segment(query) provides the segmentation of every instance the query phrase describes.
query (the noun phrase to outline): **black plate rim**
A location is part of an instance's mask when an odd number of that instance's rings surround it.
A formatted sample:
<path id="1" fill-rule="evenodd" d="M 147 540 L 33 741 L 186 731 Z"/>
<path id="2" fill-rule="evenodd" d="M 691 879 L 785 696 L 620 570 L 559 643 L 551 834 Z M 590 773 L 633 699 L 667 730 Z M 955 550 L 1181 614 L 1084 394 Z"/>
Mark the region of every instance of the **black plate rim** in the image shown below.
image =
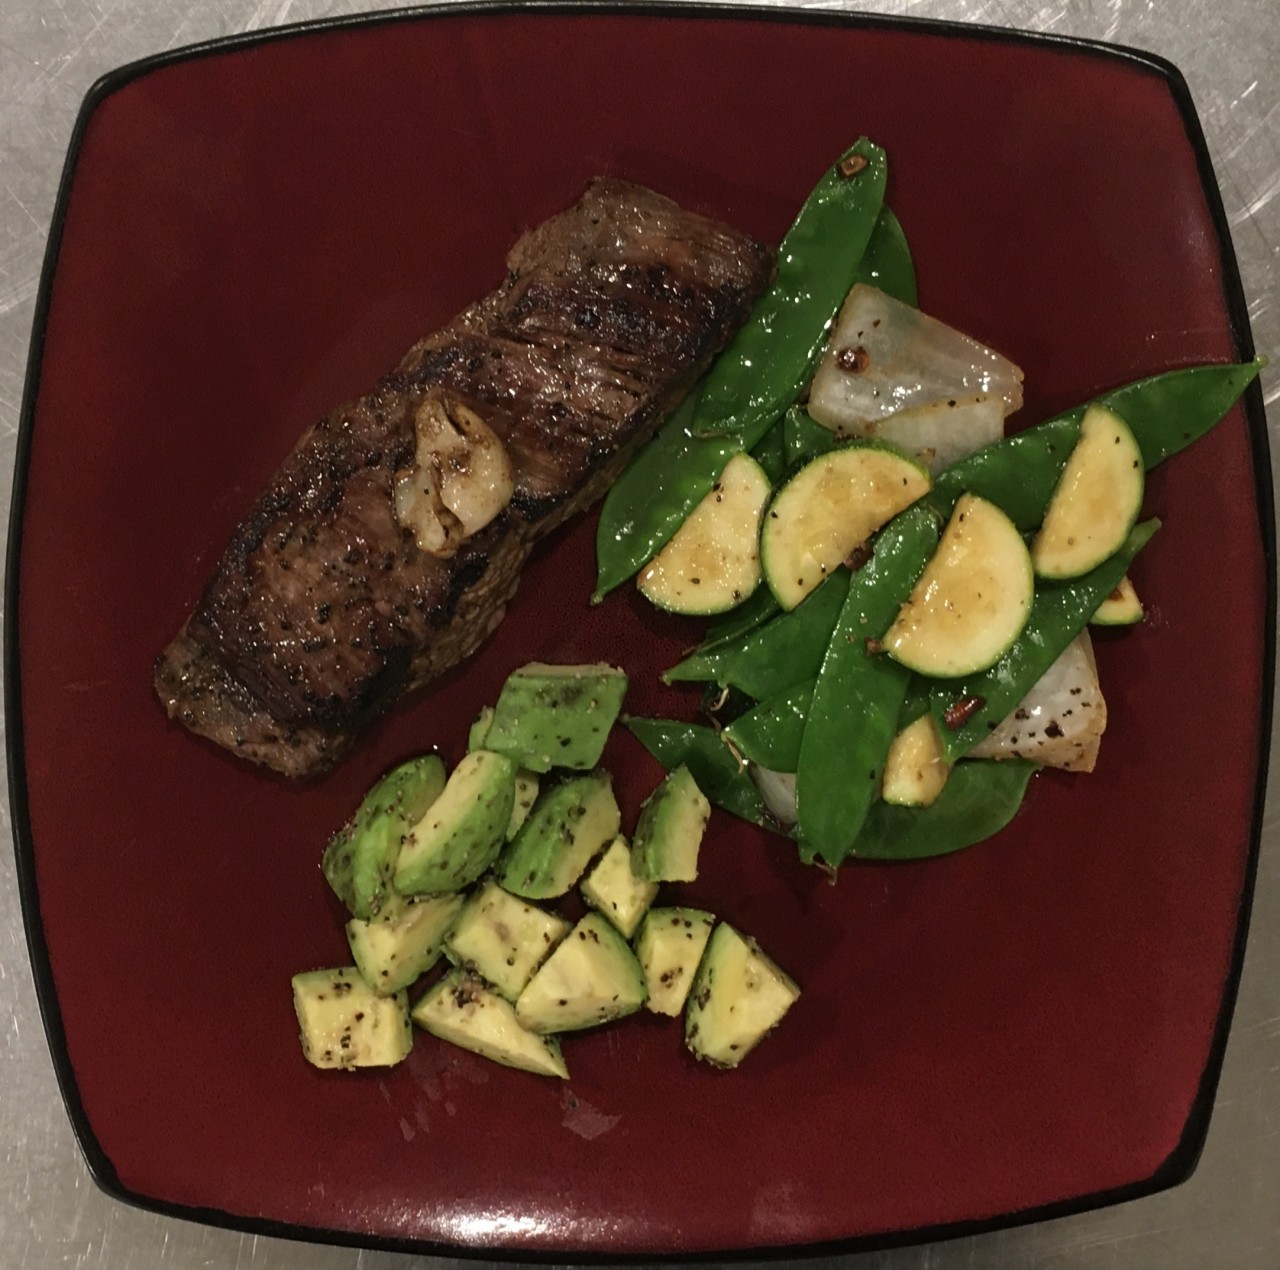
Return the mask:
<path id="1" fill-rule="evenodd" d="M 35 305 L 17 437 L 4 582 L 4 708 L 8 741 L 7 770 L 20 902 L 41 1018 L 64 1106 L 92 1179 L 105 1194 L 138 1209 L 249 1234 L 349 1247 L 483 1259 L 498 1257 L 537 1264 L 575 1260 L 581 1264 L 697 1261 L 863 1252 L 977 1235 L 1085 1212 L 1144 1197 L 1180 1184 L 1193 1174 L 1205 1144 L 1239 988 L 1258 867 L 1271 737 L 1276 625 L 1276 547 L 1270 453 L 1261 386 L 1256 378 L 1242 398 L 1254 462 L 1256 505 L 1265 564 L 1264 658 L 1256 778 L 1250 840 L 1231 956 L 1207 1061 L 1178 1144 L 1151 1175 L 1120 1186 L 976 1219 L 813 1243 L 625 1253 L 589 1248 L 533 1249 L 505 1242 L 465 1244 L 388 1237 L 300 1224 L 159 1199 L 125 1187 L 88 1121 L 71 1063 L 40 912 L 28 794 L 18 645 L 21 543 L 32 441 L 51 297 L 77 162 L 93 115 L 107 98 L 141 76 L 195 59 L 261 47 L 279 40 L 442 17 L 548 14 L 586 19 L 601 16 L 677 16 L 682 19 L 748 21 L 935 34 L 962 40 L 1015 43 L 1123 62 L 1163 80 L 1180 112 L 1215 229 L 1225 300 L 1238 361 L 1255 356 L 1246 300 L 1216 174 L 1189 86 L 1177 65 L 1155 53 L 1091 39 L 933 19 L 735 4 L 615 2 L 583 7 L 568 0 L 463 0 L 313 20 L 213 39 L 144 57 L 106 73 L 89 87 L 77 115 L 63 165 Z"/>

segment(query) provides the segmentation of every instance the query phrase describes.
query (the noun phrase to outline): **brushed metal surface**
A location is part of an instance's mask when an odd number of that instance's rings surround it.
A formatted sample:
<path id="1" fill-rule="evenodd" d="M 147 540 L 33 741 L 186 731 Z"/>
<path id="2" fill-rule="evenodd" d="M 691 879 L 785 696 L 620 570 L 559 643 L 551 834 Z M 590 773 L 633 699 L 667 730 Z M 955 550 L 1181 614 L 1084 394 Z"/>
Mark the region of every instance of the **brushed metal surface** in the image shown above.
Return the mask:
<path id="1" fill-rule="evenodd" d="M 1190 1181 L 1170 1192 L 1098 1212 L 945 1243 L 816 1261 L 863 1270 L 1270 1270 L 1280 1264 L 1280 785 L 1275 780 L 1280 746 L 1272 747 L 1272 784 L 1247 959 L 1215 1112 L 1201 1164 Z M 80 99 L 97 76 L 129 60 L 189 42 L 296 21 L 387 7 L 348 0 L 0 0 L 0 491 L 5 519 L 35 292 L 61 166 Z M 181 1270 L 385 1270 L 467 1263 L 310 1245 L 237 1234 L 141 1212 L 104 1197 L 88 1177 L 60 1101 L 36 1005 L 22 927 L 11 854 L 0 873 L 0 1266 L 108 1270 L 171 1267 Z M 1154 51 L 1175 62 L 1187 77 L 1204 126 L 1231 225 L 1258 349 L 1280 354 L 1280 22 L 1274 0 L 872 0 L 864 5 L 809 5 L 969 21 L 1120 42 Z M 1262 382 L 1272 418 L 1272 449 L 1278 454 L 1280 378 L 1268 371 Z M 0 811 L 9 836 L 7 796 Z"/>

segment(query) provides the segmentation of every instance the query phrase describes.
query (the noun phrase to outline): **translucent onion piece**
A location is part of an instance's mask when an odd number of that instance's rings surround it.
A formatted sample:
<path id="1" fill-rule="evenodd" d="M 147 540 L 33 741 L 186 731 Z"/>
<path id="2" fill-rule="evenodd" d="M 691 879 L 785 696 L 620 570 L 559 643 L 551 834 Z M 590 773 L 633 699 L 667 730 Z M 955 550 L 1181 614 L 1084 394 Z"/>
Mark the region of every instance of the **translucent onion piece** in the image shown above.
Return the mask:
<path id="1" fill-rule="evenodd" d="M 1099 684 L 1091 641 L 1087 632 L 1080 633 L 998 728 L 970 753 L 973 758 L 1024 758 L 1069 771 L 1093 771 L 1107 718 L 1107 708 Z"/>
<path id="2" fill-rule="evenodd" d="M 863 425 L 860 435 L 878 438 L 894 445 L 925 462 L 935 475 L 958 460 L 1003 437 L 1006 406 L 1003 397 L 981 396 L 969 398 L 951 398 L 908 409 Z"/>
<path id="3" fill-rule="evenodd" d="M 798 818 L 796 807 L 796 775 L 792 773 L 783 773 L 751 764 L 750 774 L 772 815 L 783 825 L 794 824 Z"/>
<path id="4" fill-rule="evenodd" d="M 1001 436 L 1003 419 L 1022 404 L 1022 372 L 1015 364 L 969 337 L 861 282 L 852 288 L 833 329 L 810 391 L 808 412 L 823 425 L 844 436 L 878 436 L 905 445 L 910 438 L 914 452 L 943 451 L 961 458 L 959 432 L 970 433 L 977 447 Z M 879 422 L 904 411 L 921 412 L 902 424 L 903 439 L 897 438 Z M 998 411 L 1001 426 L 997 431 L 992 412 Z M 946 437 L 953 427 L 958 433 L 954 442 Z"/>

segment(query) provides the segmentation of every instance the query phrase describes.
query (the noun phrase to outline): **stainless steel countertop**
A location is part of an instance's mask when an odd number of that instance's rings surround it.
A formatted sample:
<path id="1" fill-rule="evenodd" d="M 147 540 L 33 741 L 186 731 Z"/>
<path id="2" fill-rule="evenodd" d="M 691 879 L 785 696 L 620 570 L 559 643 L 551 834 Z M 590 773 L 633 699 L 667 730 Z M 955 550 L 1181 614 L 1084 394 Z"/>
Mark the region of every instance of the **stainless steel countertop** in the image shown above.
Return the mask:
<path id="1" fill-rule="evenodd" d="M 1170 1192 L 1089 1214 L 951 1242 L 836 1259 L 852 1270 L 950 1270 L 1013 1267 L 1023 1270 L 1273 1270 L 1280 1262 L 1280 839 L 1276 745 L 1272 753 L 1272 784 L 1247 957 L 1215 1112 L 1201 1164 L 1191 1180 Z M 195 41 L 289 22 L 387 7 L 347 0 L 0 0 L 0 470 L 6 508 L 36 289 L 61 166 L 81 97 L 98 75 L 134 58 Z M 0 1044 L 0 1263 L 6 1267 L 69 1267 L 120 1270 L 165 1266 L 217 1270 L 350 1270 L 445 1264 L 432 1259 L 302 1244 L 231 1233 L 135 1210 L 102 1196 L 88 1175 L 61 1105 L 33 991 L 11 855 L 0 867 L 0 999 L 5 1015 Z M 1154 51 L 1177 63 L 1190 83 L 1220 181 L 1259 351 L 1280 356 L 1280 12 L 1272 0 L 873 0 L 863 5 L 811 5 L 980 22 L 1118 42 Z M 1262 381 L 1272 420 L 1272 453 L 1280 452 L 1280 379 L 1273 370 Z M 7 794 L 0 812 L 9 826 Z"/>

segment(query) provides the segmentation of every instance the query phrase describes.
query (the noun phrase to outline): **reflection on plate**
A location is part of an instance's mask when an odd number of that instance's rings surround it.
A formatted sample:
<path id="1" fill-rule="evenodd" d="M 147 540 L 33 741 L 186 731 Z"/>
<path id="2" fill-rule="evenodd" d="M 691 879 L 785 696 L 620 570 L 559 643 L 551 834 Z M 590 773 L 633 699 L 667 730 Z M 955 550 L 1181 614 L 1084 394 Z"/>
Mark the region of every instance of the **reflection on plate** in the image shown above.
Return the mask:
<path id="1" fill-rule="evenodd" d="M 326 1077 L 302 1063 L 288 1000 L 292 972 L 346 959 L 338 914 L 317 868 L 320 848 L 375 774 L 400 757 L 437 744 L 455 760 L 474 712 L 522 660 L 618 658 L 631 670 L 635 712 L 692 711 L 693 699 L 657 681 L 695 629 L 622 594 L 590 611 L 592 523 L 579 523 L 540 551 L 506 625 L 465 670 L 397 714 L 329 780 L 300 790 L 248 769 L 168 725 L 150 690 L 150 661 L 179 623 L 232 526 L 306 423 L 369 385 L 410 343 L 494 285 L 516 233 L 572 200 L 598 171 L 628 176 L 776 242 L 817 171 L 856 134 L 870 134 L 890 153 L 890 199 L 912 239 L 926 308 L 1007 353 L 1027 370 L 1027 422 L 1143 373 L 1250 354 L 1247 321 L 1202 141 L 1181 77 L 1156 59 L 1041 38 L 811 14 L 466 11 L 332 24 L 166 56 L 107 78 L 86 102 L 52 240 L 24 421 L 7 609 L 13 793 L 27 921 L 50 1038 L 73 1122 L 97 1178 L 110 1192 L 148 1206 L 251 1229 L 398 1246 L 457 1245 L 522 1253 L 675 1253 L 901 1239 L 1067 1211 L 1153 1190 L 1186 1176 L 1203 1141 L 1242 952 L 1270 696 L 1271 507 L 1259 397 L 1150 480 L 1146 505 L 1166 526 L 1138 573 L 1153 619 L 1135 635 L 1098 641 L 1112 721 L 1094 776 L 1041 775 L 1015 824 L 984 847 L 923 865 L 849 867 L 831 887 L 778 840 L 717 816 L 694 895 L 757 936 L 805 988 L 787 1024 L 731 1076 L 695 1066 L 672 1025 L 653 1017 L 576 1041 L 567 1087 L 507 1071 L 421 1037 L 409 1062 L 391 1072 Z M 628 822 L 658 769 L 621 733 L 608 752 Z"/>

